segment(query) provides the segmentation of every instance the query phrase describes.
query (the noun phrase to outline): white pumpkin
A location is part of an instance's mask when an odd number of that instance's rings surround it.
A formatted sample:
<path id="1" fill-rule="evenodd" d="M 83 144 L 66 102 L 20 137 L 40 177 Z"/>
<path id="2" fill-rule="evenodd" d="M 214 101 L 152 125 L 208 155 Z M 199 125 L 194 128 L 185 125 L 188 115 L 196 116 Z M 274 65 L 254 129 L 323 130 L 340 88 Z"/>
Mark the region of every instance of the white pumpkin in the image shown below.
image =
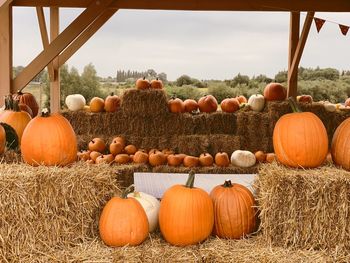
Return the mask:
<path id="1" fill-rule="evenodd" d="M 160 201 L 159 201 L 154 197 L 148 194 L 142 192 L 138 192 L 134 192 L 129 194 L 126 196 L 135 198 L 141 205 L 144 209 L 146 213 L 148 219 L 149 225 L 149 232 L 152 232 L 157 228 L 158 224 L 158 216 L 160 205 Z"/>
<path id="2" fill-rule="evenodd" d="M 86 102 L 85 97 L 80 94 L 71 94 L 73 95 L 68 95 L 65 100 L 65 104 L 67 105 L 68 109 L 72 111 L 76 111 L 84 109 Z"/>
<path id="3" fill-rule="evenodd" d="M 253 166 L 256 162 L 256 158 L 254 154 L 251 152 L 249 151 L 237 150 L 233 152 L 231 156 L 231 163 L 236 166 L 245 168 Z"/>
<path id="4" fill-rule="evenodd" d="M 263 95 L 259 94 L 254 94 L 256 95 L 251 95 L 248 100 L 248 104 L 251 108 L 254 112 L 255 111 L 259 112 L 263 110 L 265 103 L 265 99 Z"/>

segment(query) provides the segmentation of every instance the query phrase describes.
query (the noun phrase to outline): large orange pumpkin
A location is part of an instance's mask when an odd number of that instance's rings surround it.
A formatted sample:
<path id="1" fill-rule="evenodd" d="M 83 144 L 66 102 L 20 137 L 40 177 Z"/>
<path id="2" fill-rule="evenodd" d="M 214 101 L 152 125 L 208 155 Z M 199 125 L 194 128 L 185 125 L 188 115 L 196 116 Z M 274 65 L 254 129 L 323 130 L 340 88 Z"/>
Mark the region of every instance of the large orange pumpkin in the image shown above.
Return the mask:
<path id="1" fill-rule="evenodd" d="M 132 192 L 131 187 L 128 187 L 123 193 L 121 197 L 114 197 L 109 201 L 107 203 L 103 209 L 99 222 L 99 228 L 100 236 L 106 245 L 116 247 L 128 245 L 139 245 L 147 238 L 149 231 L 149 226 L 146 212 L 139 202 L 133 197 L 128 198 L 127 195 Z"/>
<path id="2" fill-rule="evenodd" d="M 15 100 L 18 99 L 20 104 L 25 104 L 29 106 L 31 110 L 33 115 L 31 116 L 33 117 L 37 116 L 39 110 L 39 106 L 34 96 L 30 93 L 23 93 L 21 90 L 14 94 L 13 97 Z"/>
<path id="3" fill-rule="evenodd" d="M 253 232 L 256 226 L 256 212 L 254 207 L 255 201 L 251 192 L 245 187 L 239 184 L 232 184 L 230 180 L 221 185 L 214 187 L 210 194 L 214 205 L 214 224 L 213 233 L 221 238 L 225 238 L 238 239 Z"/>
<path id="4" fill-rule="evenodd" d="M 3 154 L 5 150 L 6 142 L 6 135 L 5 130 L 1 124 L 0 126 L 0 154 Z"/>
<path id="5" fill-rule="evenodd" d="M 350 170 L 350 118 L 348 118 L 342 122 L 337 128 L 333 136 L 332 142 L 331 145 L 331 151 L 333 162 L 338 165 L 339 165 L 348 170 Z"/>
<path id="6" fill-rule="evenodd" d="M 195 175 L 192 171 L 185 185 L 174 185 L 165 192 L 161 201 L 159 216 L 159 223 L 161 232 L 166 241 L 173 245 L 183 246 L 196 244 L 206 239 L 211 233 L 213 227 L 214 219 L 213 203 L 209 195 L 202 189 L 193 187 L 194 183 Z"/>
<path id="7" fill-rule="evenodd" d="M 24 161 L 31 165 L 36 166 L 40 164 L 51 166 L 57 165 L 62 166 L 72 163 L 77 159 L 77 141 L 75 133 L 69 121 L 59 114 L 54 114 L 50 115 L 47 110 L 43 110 L 42 116 L 38 116 L 31 120 L 23 132 L 21 147 L 22 154 Z"/>
<path id="8" fill-rule="evenodd" d="M 6 123 L 12 127 L 16 132 L 17 133 L 19 142 L 21 142 L 22 135 L 25 128 L 30 121 L 31 117 L 28 112 L 20 110 L 18 104 L 18 100 L 13 100 L 13 98 L 11 95 L 6 98 L 6 106 L 5 110 L 0 116 L 0 122 Z"/>
<path id="9" fill-rule="evenodd" d="M 275 153 L 277 158 L 282 164 L 293 167 L 297 167 L 312 168 L 320 166 L 324 161 L 327 155 L 328 149 L 328 139 L 326 129 L 321 120 L 314 114 L 310 112 L 301 112 L 294 101 L 290 99 L 290 103 L 294 112 L 289 114 L 283 115 L 276 123 L 273 134 L 273 144 Z"/>

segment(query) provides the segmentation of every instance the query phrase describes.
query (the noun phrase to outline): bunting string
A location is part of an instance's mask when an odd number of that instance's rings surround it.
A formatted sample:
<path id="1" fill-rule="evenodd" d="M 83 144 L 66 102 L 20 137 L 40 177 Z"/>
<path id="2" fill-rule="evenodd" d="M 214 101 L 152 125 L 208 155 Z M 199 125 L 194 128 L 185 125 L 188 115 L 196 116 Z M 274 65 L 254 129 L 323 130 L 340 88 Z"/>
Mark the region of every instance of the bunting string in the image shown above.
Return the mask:
<path id="1" fill-rule="evenodd" d="M 325 22 L 330 23 L 336 24 L 338 25 L 341 32 L 344 36 L 346 36 L 350 28 L 350 26 L 345 25 L 341 24 L 338 23 L 333 21 L 322 19 L 323 18 L 314 17 L 314 21 L 316 28 L 317 32 L 319 33 L 321 29 L 325 23 Z"/>

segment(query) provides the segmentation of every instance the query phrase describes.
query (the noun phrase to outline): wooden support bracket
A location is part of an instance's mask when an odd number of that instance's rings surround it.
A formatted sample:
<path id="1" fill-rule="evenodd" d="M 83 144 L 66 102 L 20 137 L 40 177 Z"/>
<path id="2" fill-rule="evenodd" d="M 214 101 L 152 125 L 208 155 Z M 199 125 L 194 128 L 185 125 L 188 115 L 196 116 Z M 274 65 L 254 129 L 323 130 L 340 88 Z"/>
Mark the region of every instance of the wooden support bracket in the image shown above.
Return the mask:
<path id="1" fill-rule="evenodd" d="M 288 68 L 288 73 L 290 72 L 292 65 L 296 49 L 299 41 L 300 27 L 300 12 L 291 12 L 290 15 L 290 28 L 289 43 L 289 47 Z M 295 97 L 297 93 L 297 79 L 298 75 L 297 71 L 291 76 L 288 75 L 288 84 L 287 97 L 291 96 Z"/>
<path id="2" fill-rule="evenodd" d="M 90 4 L 56 39 L 50 43 L 50 45 L 43 51 L 14 79 L 13 84 L 14 89 L 20 89 L 24 87 L 42 70 L 70 44 L 74 39 L 80 35 L 82 31 L 92 23 L 98 16 L 104 12 L 113 1 L 113 0 L 96 1 L 94 0 Z"/>

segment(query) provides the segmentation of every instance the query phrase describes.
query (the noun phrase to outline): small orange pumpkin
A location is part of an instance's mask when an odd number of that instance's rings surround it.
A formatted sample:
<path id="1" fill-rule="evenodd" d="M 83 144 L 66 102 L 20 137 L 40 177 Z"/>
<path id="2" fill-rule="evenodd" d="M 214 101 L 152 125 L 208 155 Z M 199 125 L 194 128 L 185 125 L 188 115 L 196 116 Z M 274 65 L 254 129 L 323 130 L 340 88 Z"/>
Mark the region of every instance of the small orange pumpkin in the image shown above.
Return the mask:
<path id="1" fill-rule="evenodd" d="M 266 156 L 266 162 L 268 163 L 272 163 L 276 161 L 277 161 L 277 157 L 276 157 L 275 153 L 267 153 Z"/>
<path id="2" fill-rule="evenodd" d="M 117 154 L 115 157 L 115 162 L 118 164 L 126 164 L 130 162 L 130 156 L 127 154 Z"/>
<path id="3" fill-rule="evenodd" d="M 186 155 L 188 156 L 184 157 L 183 161 L 183 165 L 186 167 L 197 167 L 199 164 L 199 158 L 194 156 Z"/>
<path id="4" fill-rule="evenodd" d="M 31 117 L 32 116 L 33 117 L 37 116 L 39 110 L 39 106 L 33 94 L 29 93 L 24 93 L 20 90 L 15 94 L 13 96 L 14 99 L 19 101 L 20 104 L 25 104 L 31 109 L 32 113 Z"/>
<path id="5" fill-rule="evenodd" d="M 215 112 L 217 109 L 218 105 L 217 101 L 215 97 L 211 95 L 207 95 L 199 99 L 198 103 L 200 112 L 204 112 L 208 113 Z"/>
<path id="6" fill-rule="evenodd" d="M 134 155 L 137 151 L 137 150 L 136 146 L 129 144 L 131 145 L 127 145 L 124 149 L 125 152 L 130 155 Z"/>
<path id="7" fill-rule="evenodd" d="M 90 111 L 94 113 L 98 113 L 103 111 L 105 106 L 104 100 L 103 99 L 98 97 L 95 97 L 91 99 L 90 104 Z"/>
<path id="8" fill-rule="evenodd" d="M 136 163 L 144 163 L 142 164 L 148 163 L 149 156 L 148 155 L 146 152 L 140 150 L 136 152 L 133 157 L 133 161 Z"/>
<path id="9" fill-rule="evenodd" d="M 96 151 L 101 153 L 105 151 L 106 147 L 106 145 L 103 139 L 99 138 L 95 138 L 93 139 L 89 142 L 88 147 L 90 151 Z"/>
<path id="10" fill-rule="evenodd" d="M 183 101 L 181 99 L 177 98 L 173 98 L 168 101 L 168 105 L 170 112 L 175 113 L 183 113 L 185 111 L 185 107 Z"/>
<path id="11" fill-rule="evenodd" d="M 266 154 L 262 151 L 257 151 L 255 154 L 256 160 L 261 163 L 266 161 Z"/>
<path id="12" fill-rule="evenodd" d="M 99 156 L 102 156 L 102 153 L 95 151 L 91 151 L 90 154 L 91 161 L 92 159 L 95 163 L 97 159 Z"/>
<path id="13" fill-rule="evenodd" d="M 320 166 L 324 161 L 327 155 L 328 149 L 328 138 L 326 129 L 322 122 L 314 113 L 308 112 L 301 112 L 294 101 L 290 99 L 291 107 L 292 105 L 293 113 L 283 115 L 276 123 L 273 133 L 273 144 L 275 153 L 279 162 L 290 167 L 296 167 L 312 168 Z"/>
<path id="14" fill-rule="evenodd" d="M 213 233 L 221 238 L 225 238 L 238 239 L 243 237 L 248 234 L 252 233 L 256 227 L 256 220 L 255 201 L 251 192 L 245 187 L 239 184 L 232 184 L 230 180 L 221 185 L 214 187 L 210 194 L 214 205 L 214 224 Z"/>
<path id="15" fill-rule="evenodd" d="M 185 112 L 189 112 L 190 113 L 195 112 L 197 111 L 199 107 L 197 102 L 193 99 L 186 99 L 184 102 Z"/>
<path id="16" fill-rule="evenodd" d="M 167 156 L 167 161 L 169 166 L 180 166 L 182 164 L 183 160 L 182 156 L 181 156 L 178 154 L 171 154 Z"/>
<path id="17" fill-rule="evenodd" d="M 57 166 L 55 165 L 64 166 L 70 164 L 76 161 L 77 157 L 77 141 L 75 133 L 69 121 L 60 114 L 49 114 L 48 110 L 44 110 L 41 116 L 36 117 L 29 122 L 23 133 L 21 144 L 21 148 L 22 156 L 25 162 L 31 165 L 36 166 L 40 164 L 51 166 Z"/>
<path id="18" fill-rule="evenodd" d="M 90 153 L 92 152 L 88 151 L 80 151 L 82 152 L 78 152 L 77 155 L 79 160 L 81 160 L 86 161 L 90 159 Z"/>
<path id="19" fill-rule="evenodd" d="M 191 171 L 185 185 L 174 185 L 165 192 L 161 201 L 159 213 L 159 224 L 161 232 L 166 241 L 173 245 L 182 246 L 193 245 L 203 241 L 208 238 L 212 231 L 214 219 L 213 203 L 208 194 L 202 189 L 194 187 L 195 174 Z"/>
<path id="20" fill-rule="evenodd" d="M 216 165 L 221 167 L 225 167 L 229 166 L 230 162 L 230 160 L 228 154 L 225 152 L 218 152 L 215 156 L 215 163 Z"/>
<path id="21" fill-rule="evenodd" d="M 150 84 L 149 80 L 144 77 L 139 79 L 136 82 L 136 88 L 140 90 L 150 89 L 148 88 L 150 88 Z"/>
<path id="22" fill-rule="evenodd" d="M 167 158 L 165 154 L 159 151 L 154 151 L 149 154 L 149 162 L 151 166 L 158 166 L 166 164 L 167 160 Z"/>
<path id="23" fill-rule="evenodd" d="M 118 143 L 122 144 L 124 150 L 126 144 L 125 139 L 123 137 L 119 136 L 115 137 L 114 137 L 112 141 L 112 143 L 120 142 Z"/>
<path id="24" fill-rule="evenodd" d="M 147 238 L 149 231 L 149 225 L 146 213 L 144 209 L 138 201 L 133 197 L 128 198 L 127 195 L 132 192 L 133 187 L 129 187 L 125 190 L 124 190 L 121 197 L 114 197 L 108 201 L 102 211 L 99 222 L 99 228 L 100 236 L 104 243 L 109 246 L 117 247 L 129 245 L 139 245 Z"/>
<path id="25" fill-rule="evenodd" d="M 109 164 L 113 162 L 114 160 L 114 156 L 111 154 L 107 154 L 109 155 L 101 155 L 97 157 L 95 162 L 97 163 L 95 164 L 106 163 L 104 164 Z"/>
<path id="26" fill-rule="evenodd" d="M 245 103 L 247 103 L 247 98 L 245 96 L 241 95 L 239 96 L 236 97 L 236 98 L 239 102 L 240 104 Z"/>
<path id="27" fill-rule="evenodd" d="M 199 162 L 201 166 L 212 166 L 214 161 L 213 156 L 208 153 L 204 153 L 199 156 Z"/>
<path id="28" fill-rule="evenodd" d="M 154 89 L 161 89 L 163 88 L 163 84 L 161 80 L 159 78 L 155 78 L 157 79 L 151 81 L 150 84 L 151 88 Z"/>
<path id="29" fill-rule="evenodd" d="M 235 112 L 240 109 L 240 104 L 238 100 L 234 98 L 227 98 L 223 100 L 220 105 L 223 112 L 231 113 Z"/>
<path id="30" fill-rule="evenodd" d="M 105 99 L 104 106 L 104 110 L 107 112 L 115 112 L 119 109 L 120 105 L 120 100 L 119 96 L 116 95 L 115 96 L 113 92 Z"/>
<path id="31" fill-rule="evenodd" d="M 286 99 L 287 92 L 285 87 L 284 87 L 279 83 L 270 83 L 268 84 L 267 84 L 264 90 L 264 96 L 267 101 L 281 101 Z"/>

